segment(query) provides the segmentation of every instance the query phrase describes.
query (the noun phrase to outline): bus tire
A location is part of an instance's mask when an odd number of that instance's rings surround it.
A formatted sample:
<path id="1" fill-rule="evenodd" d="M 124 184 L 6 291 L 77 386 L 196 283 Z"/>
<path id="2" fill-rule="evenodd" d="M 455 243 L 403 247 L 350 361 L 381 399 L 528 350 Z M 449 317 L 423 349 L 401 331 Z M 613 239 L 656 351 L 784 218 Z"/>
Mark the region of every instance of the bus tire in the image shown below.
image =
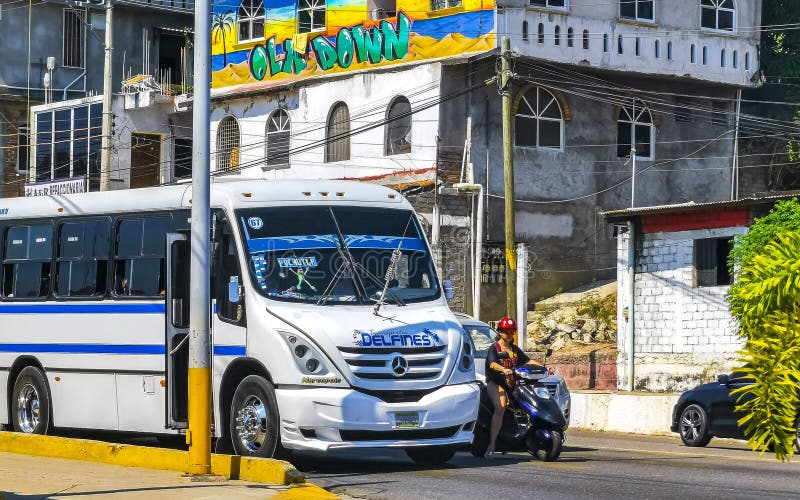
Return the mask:
<path id="1" fill-rule="evenodd" d="M 265 458 L 270 458 L 280 453 L 279 438 L 279 418 L 277 404 L 273 385 L 261 376 L 251 375 L 244 378 L 235 390 L 231 405 L 230 416 L 230 434 L 234 450 L 237 455 Z"/>
<path id="2" fill-rule="evenodd" d="M 44 373 L 36 367 L 28 366 L 21 370 L 15 381 L 11 397 L 12 424 L 14 431 L 31 434 L 47 434 L 51 426 L 52 414 L 51 396 Z"/>

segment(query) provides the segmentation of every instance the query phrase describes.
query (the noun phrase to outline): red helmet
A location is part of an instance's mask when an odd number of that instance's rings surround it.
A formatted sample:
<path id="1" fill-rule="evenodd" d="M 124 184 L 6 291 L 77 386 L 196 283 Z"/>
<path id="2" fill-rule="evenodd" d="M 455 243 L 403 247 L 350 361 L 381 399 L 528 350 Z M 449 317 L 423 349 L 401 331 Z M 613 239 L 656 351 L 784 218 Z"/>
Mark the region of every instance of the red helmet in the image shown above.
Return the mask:
<path id="1" fill-rule="evenodd" d="M 508 317 L 503 317 L 498 323 L 497 329 L 501 331 L 504 330 L 509 330 L 516 331 L 517 327 L 516 322 L 512 319 Z"/>

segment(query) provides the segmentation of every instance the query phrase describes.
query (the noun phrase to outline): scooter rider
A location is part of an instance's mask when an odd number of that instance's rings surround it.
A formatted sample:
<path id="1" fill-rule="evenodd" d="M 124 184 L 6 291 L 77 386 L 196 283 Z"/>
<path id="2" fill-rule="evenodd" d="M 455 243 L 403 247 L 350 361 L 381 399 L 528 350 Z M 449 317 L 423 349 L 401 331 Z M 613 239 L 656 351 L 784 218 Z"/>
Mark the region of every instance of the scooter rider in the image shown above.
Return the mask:
<path id="1" fill-rule="evenodd" d="M 487 355 L 485 369 L 487 384 L 487 392 L 493 404 L 494 410 L 491 423 L 489 444 L 486 453 L 486 458 L 491 458 L 495 449 L 497 437 L 502 427 L 504 414 L 508 401 L 508 396 L 516 384 L 514 369 L 527 364 L 533 364 L 528 356 L 514 344 L 514 335 L 517 329 L 515 321 L 505 316 L 499 321 L 497 329 L 499 334 L 495 339 L 496 341 L 489 350 Z"/>

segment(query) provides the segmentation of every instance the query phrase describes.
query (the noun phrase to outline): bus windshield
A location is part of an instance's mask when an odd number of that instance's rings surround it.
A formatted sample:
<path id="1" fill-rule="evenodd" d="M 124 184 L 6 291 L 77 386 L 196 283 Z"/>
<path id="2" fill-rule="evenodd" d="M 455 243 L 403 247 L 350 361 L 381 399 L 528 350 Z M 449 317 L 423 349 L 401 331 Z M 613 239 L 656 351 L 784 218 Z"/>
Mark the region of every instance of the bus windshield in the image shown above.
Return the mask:
<path id="1" fill-rule="evenodd" d="M 414 213 L 408 210 L 367 207 L 302 206 L 244 209 L 236 211 L 248 255 L 249 270 L 256 289 L 265 296 L 277 300 L 319 304 L 373 304 L 380 301 L 397 304 L 435 299 L 440 293 L 434 267 Z M 388 270 L 389 282 L 385 285 Z"/>

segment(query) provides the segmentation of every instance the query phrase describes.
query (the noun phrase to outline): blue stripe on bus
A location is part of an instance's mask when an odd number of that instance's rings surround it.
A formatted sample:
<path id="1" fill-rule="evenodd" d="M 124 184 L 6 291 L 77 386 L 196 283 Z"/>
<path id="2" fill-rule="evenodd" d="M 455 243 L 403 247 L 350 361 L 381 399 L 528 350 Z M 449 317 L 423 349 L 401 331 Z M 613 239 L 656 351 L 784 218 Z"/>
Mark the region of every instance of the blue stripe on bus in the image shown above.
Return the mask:
<path id="1" fill-rule="evenodd" d="M 215 345 L 214 348 L 214 355 L 227 356 L 246 356 L 246 346 L 226 345 Z"/>
<path id="2" fill-rule="evenodd" d="M 165 314 L 165 304 L 161 303 L 114 303 L 80 304 L 58 303 L 43 303 L 39 304 L 6 304 L 0 305 L 0 314 L 121 314 Z"/>
<path id="3" fill-rule="evenodd" d="M 116 354 L 129 355 L 133 354 L 158 355 L 165 355 L 165 345 L 129 345 L 107 344 L 0 344 L 0 352 L 17 353 L 49 353 L 72 354 Z M 226 345 L 214 346 L 214 355 L 227 356 L 244 356 L 246 352 L 246 346 Z"/>

